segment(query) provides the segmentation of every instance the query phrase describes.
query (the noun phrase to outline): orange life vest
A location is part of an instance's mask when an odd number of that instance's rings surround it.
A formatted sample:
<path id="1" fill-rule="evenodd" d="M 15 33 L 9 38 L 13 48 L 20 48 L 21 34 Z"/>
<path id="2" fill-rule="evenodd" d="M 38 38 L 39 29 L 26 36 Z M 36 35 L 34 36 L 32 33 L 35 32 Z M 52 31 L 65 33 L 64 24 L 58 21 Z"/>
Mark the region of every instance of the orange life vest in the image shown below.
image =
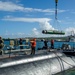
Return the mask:
<path id="1" fill-rule="evenodd" d="M 54 40 L 51 40 L 51 44 L 54 44 Z"/>
<path id="2" fill-rule="evenodd" d="M 33 41 L 32 43 L 32 47 L 36 47 L 36 41 Z"/>

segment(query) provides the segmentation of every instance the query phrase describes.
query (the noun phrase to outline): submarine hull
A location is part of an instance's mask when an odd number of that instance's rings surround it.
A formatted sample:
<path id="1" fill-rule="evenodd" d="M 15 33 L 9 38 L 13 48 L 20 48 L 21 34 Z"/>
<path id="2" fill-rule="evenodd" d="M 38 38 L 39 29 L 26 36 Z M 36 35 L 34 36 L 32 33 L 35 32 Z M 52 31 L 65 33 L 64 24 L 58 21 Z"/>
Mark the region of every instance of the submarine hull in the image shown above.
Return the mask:
<path id="1" fill-rule="evenodd" d="M 58 73 L 63 71 L 74 67 L 75 66 L 75 62 L 73 61 L 75 61 L 75 57 L 69 58 L 71 57 L 67 57 L 63 54 L 58 52 L 56 53 L 52 53 L 46 54 L 36 55 L 24 57 L 16 58 L 13 59 L 13 58 L 3 60 L 3 58 L 0 62 L 0 75 L 50 75 Z"/>

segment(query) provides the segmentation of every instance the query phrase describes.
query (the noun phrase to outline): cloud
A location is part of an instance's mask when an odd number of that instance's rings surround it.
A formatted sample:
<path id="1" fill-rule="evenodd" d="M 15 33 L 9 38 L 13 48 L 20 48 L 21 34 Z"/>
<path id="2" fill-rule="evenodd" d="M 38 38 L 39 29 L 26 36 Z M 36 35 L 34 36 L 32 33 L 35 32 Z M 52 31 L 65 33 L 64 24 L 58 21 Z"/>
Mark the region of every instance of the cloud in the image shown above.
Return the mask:
<path id="1" fill-rule="evenodd" d="M 20 5 L 15 4 L 11 2 L 4 2 L 0 1 L 0 10 L 3 11 L 12 11 L 10 12 L 14 11 L 18 11 L 16 10 L 23 11 L 25 8 Z"/>
<path id="2" fill-rule="evenodd" d="M 22 18 L 14 17 L 7 16 L 3 19 L 1 20 L 9 21 L 13 21 L 26 22 L 34 22 L 32 23 L 37 22 L 38 23 L 40 30 L 38 30 L 35 26 L 32 30 L 32 34 L 34 34 L 29 36 L 43 36 L 45 35 L 42 35 L 41 31 L 42 33 L 42 30 L 55 30 L 54 26 L 53 28 L 51 24 L 50 25 L 51 19 L 47 18 L 26 18 L 20 17 Z M 75 34 L 75 28 L 74 27 L 70 27 L 68 28 L 67 28 L 64 30 L 66 34 L 64 36 L 68 35 Z M 18 36 L 20 35 L 21 36 L 28 36 L 23 33 L 18 33 L 17 37 Z M 54 36 L 53 34 L 52 36 Z M 46 34 L 46 36 L 47 36 L 47 35 Z M 48 34 L 48 36 L 49 36 L 49 35 Z M 50 36 L 51 36 L 51 35 L 50 34 Z"/>
<path id="3" fill-rule="evenodd" d="M 55 9 L 43 9 L 31 8 L 25 7 L 21 4 L 17 4 L 12 2 L 6 1 L 8 2 L 4 2 L 0 1 L 0 10 L 3 11 L 7 11 L 12 12 L 16 11 L 29 12 L 41 12 L 50 13 L 54 13 L 55 11 Z M 66 12 L 66 10 L 58 10 L 58 12 Z M 17 1 L 19 0 L 15 0 Z"/>
<path id="4" fill-rule="evenodd" d="M 46 21 L 40 22 L 40 25 L 41 29 L 48 30 L 54 30 L 54 29 L 50 23 L 49 24 L 48 20 L 44 20 Z"/>
<path id="5" fill-rule="evenodd" d="M 75 33 L 75 28 L 74 27 L 70 27 L 65 30 L 67 36 L 68 35 L 74 35 Z"/>
<path id="6" fill-rule="evenodd" d="M 65 35 L 55 35 L 45 34 L 41 34 L 43 33 L 36 28 L 33 28 L 31 34 L 26 34 L 22 32 L 16 33 L 8 34 L 8 32 L 7 30 L 5 36 L 2 37 L 9 38 L 18 38 L 31 37 L 62 37 L 72 35 L 74 34 L 75 36 L 75 28 L 70 27 L 68 28 L 67 28 L 63 31 L 65 31 Z"/>
<path id="7" fill-rule="evenodd" d="M 10 17 L 8 17 L 10 16 L 6 17 L 3 19 L 1 20 L 9 21 L 13 21 L 26 22 L 38 22 L 40 26 L 41 29 L 51 30 L 55 30 L 54 29 L 50 23 L 48 23 L 52 20 L 48 18 L 25 18 L 21 17 L 23 18 Z"/>
<path id="8" fill-rule="evenodd" d="M 10 34 L 6 31 L 5 35 L 1 35 L 2 37 L 7 38 L 21 38 L 26 37 L 26 34 L 24 32 L 14 33 L 10 33 Z"/>
<path id="9" fill-rule="evenodd" d="M 60 13 L 70 11 L 68 10 L 62 10 L 58 9 L 57 11 Z"/>
<path id="10" fill-rule="evenodd" d="M 20 33 L 22 32 L 18 33 L 17 35 L 22 36 L 26 34 L 24 33 Z"/>
<path id="11" fill-rule="evenodd" d="M 44 18 L 26 18 L 20 17 L 22 18 L 8 16 L 6 18 L 6 16 L 1 20 L 10 21 L 15 21 L 28 22 L 39 22 L 50 21 L 52 19 Z"/>
<path id="12" fill-rule="evenodd" d="M 50 23 L 51 19 L 47 18 L 24 18 L 22 17 L 23 18 L 10 17 L 8 16 L 3 19 L 1 20 L 9 21 L 13 21 L 26 22 L 34 22 L 32 23 L 36 22 L 39 23 L 39 26 L 41 30 L 54 30 L 54 29 Z M 32 28 L 33 34 L 37 35 L 41 35 L 38 29 L 37 28 L 33 28 L 33 30 Z"/>
<path id="13" fill-rule="evenodd" d="M 37 28 L 34 28 L 32 29 L 34 36 L 36 35 L 37 37 L 39 34 L 39 30 L 38 32 Z"/>

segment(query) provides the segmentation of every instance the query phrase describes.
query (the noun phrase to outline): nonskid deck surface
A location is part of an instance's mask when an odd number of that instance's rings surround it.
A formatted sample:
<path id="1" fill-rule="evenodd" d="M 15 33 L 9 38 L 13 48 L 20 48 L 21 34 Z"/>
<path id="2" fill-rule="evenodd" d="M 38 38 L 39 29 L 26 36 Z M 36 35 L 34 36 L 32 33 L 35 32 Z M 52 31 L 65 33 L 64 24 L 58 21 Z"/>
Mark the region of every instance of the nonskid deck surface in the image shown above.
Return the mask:
<path id="1" fill-rule="evenodd" d="M 10 50 L 6 51 L 6 54 L 0 55 L 0 59 L 9 58 L 20 57 L 24 56 L 27 57 L 31 56 L 30 57 L 34 55 L 31 55 L 31 49 L 29 49 L 25 50 L 27 49 L 23 50 L 25 49 L 21 50 L 17 51 L 19 50 L 11 50 L 11 53 Z M 68 50 L 70 49 L 65 50 L 61 49 L 60 50 L 56 49 L 45 49 L 43 50 L 36 50 L 35 52 L 35 56 L 38 55 L 46 54 L 54 52 L 58 52 L 66 54 L 70 54 L 73 55 L 71 54 L 75 55 L 75 49 L 72 49 Z M 7 52 L 8 52 L 8 53 L 7 54 Z M 10 52 L 10 53 L 9 54 L 9 52 Z"/>
<path id="2" fill-rule="evenodd" d="M 63 56 L 64 54 L 60 53 L 60 52 L 56 52 L 56 54 L 54 52 L 43 52 L 44 53 L 38 54 L 38 52 L 37 51 L 35 55 L 22 55 L 22 56 L 11 57 L 10 58 L 8 57 L 8 58 L 6 58 L 5 59 L 3 58 L 3 59 L 0 59 L 0 68 L 2 68 L 2 67 L 14 66 L 15 65 L 23 64 L 23 63 L 35 62 L 35 61 L 46 60 L 47 59 L 53 58 L 58 56 Z M 46 51 L 45 49 L 44 51 Z M 39 52 L 40 52 L 40 51 Z M 57 55 L 56 55 L 57 54 Z"/>
<path id="3" fill-rule="evenodd" d="M 23 58 L 26 58 L 33 57 L 43 55 L 53 54 L 51 53 L 55 54 L 52 52 L 55 51 L 54 49 L 50 52 L 49 52 L 46 50 L 40 50 L 36 51 L 34 55 L 29 54 L 32 52 L 30 50 L 30 53 L 28 54 L 24 53 L 20 53 L 19 55 L 19 53 L 15 54 L 11 53 L 12 54 L 6 54 L 0 55 L 0 60 L 5 59 L 12 59 L 10 58 L 15 59 L 16 57 L 16 59 L 25 57 Z M 56 53 L 60 54 L 62 53 L 58 52 Z"/>
<path id="4" fill-rule="evenodd" d="M 25 56 L 34 56 L 32 55 L 31 54 L 31 50 L 19 50 L 21 51 L 15 50 L 11 50 L 11 52 L 6 51 L 6 54 L 0 55 L 0 59 L 9 58 L 17 57 L 20 56 L 18 57 Z M 49 53 L 47 49 L 43 50 L 37 50 L 35 51 L 35 55 L 44 54 Z M 50 51 L 56 51 L 56 49 L 50 49 Z M 10 50 L 9 49 L 9 51 L 10 51 Z M 8 52 L 8 53 L 7 54 L 7 52 Z"/>
<path id="5" fill-rule="evenodd" d="M 24 57 L 28 56 L 26 57 L 33 56 L 32 54 L 31 56 L 31 50 L 25 50 L 27 49 L 23 50 L 18 50 L 20 51 L 16 50 L 17 51 L 13 50 L 9 53 L 9 52 L 6 54 L 0 55 L 0 59 L 9 58 L 19 57 L 26 56 Z M 36 50 L 35 52 L 35 56 L 38 55 L 40 55 L 53 52 L 58 52 L 68 54 L 72 54 L 72 52 L 74 56 L 75 52 L 75 49 L 70 50 L 66 50 L 60 49 L 61 50 L 55 49 L 51 49 L 47 50 L 49 49 L 46 49 L 42 50 Z"/>

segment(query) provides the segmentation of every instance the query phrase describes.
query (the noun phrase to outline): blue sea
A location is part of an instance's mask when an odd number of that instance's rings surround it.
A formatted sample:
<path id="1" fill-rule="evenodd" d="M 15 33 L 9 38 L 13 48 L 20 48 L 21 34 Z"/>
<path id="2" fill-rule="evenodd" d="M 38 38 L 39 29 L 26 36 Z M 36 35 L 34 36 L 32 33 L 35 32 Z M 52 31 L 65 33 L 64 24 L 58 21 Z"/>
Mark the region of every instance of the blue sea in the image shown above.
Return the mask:
<path id="1" fill-rule="evenodd" d="M 61 48 L 62 46 L 62 44 L 68 44 L 73 48 L 75 48 L 75 42 L 62 42 L 58 41 L 60 42 L 55 41 L 54 44 L 54 48 Z M 43 48 L 44 44 L 44 42 L 42 41 L 37 41 L 36 44 L 36 49 L 37 51 L 39 47 L 40 49 Z M 5 51 L 7 45 L 8 47 L 10 43 L 10 42 L 11 41 L 4 41 L 5 46 L 4 49 Z M 50 41 L 47 43 L 49 48 L 51 47 L 51 45 Z M 25 43 L 27 42 L 23 41 L 23 45 L 27 44 Z M 29 46 L 30 49 L 30 42 L 28 42 Z M 19 46 L 16 47 L 19 48 Z M 26 48 L 25 46 L 24 48 Z"/>

